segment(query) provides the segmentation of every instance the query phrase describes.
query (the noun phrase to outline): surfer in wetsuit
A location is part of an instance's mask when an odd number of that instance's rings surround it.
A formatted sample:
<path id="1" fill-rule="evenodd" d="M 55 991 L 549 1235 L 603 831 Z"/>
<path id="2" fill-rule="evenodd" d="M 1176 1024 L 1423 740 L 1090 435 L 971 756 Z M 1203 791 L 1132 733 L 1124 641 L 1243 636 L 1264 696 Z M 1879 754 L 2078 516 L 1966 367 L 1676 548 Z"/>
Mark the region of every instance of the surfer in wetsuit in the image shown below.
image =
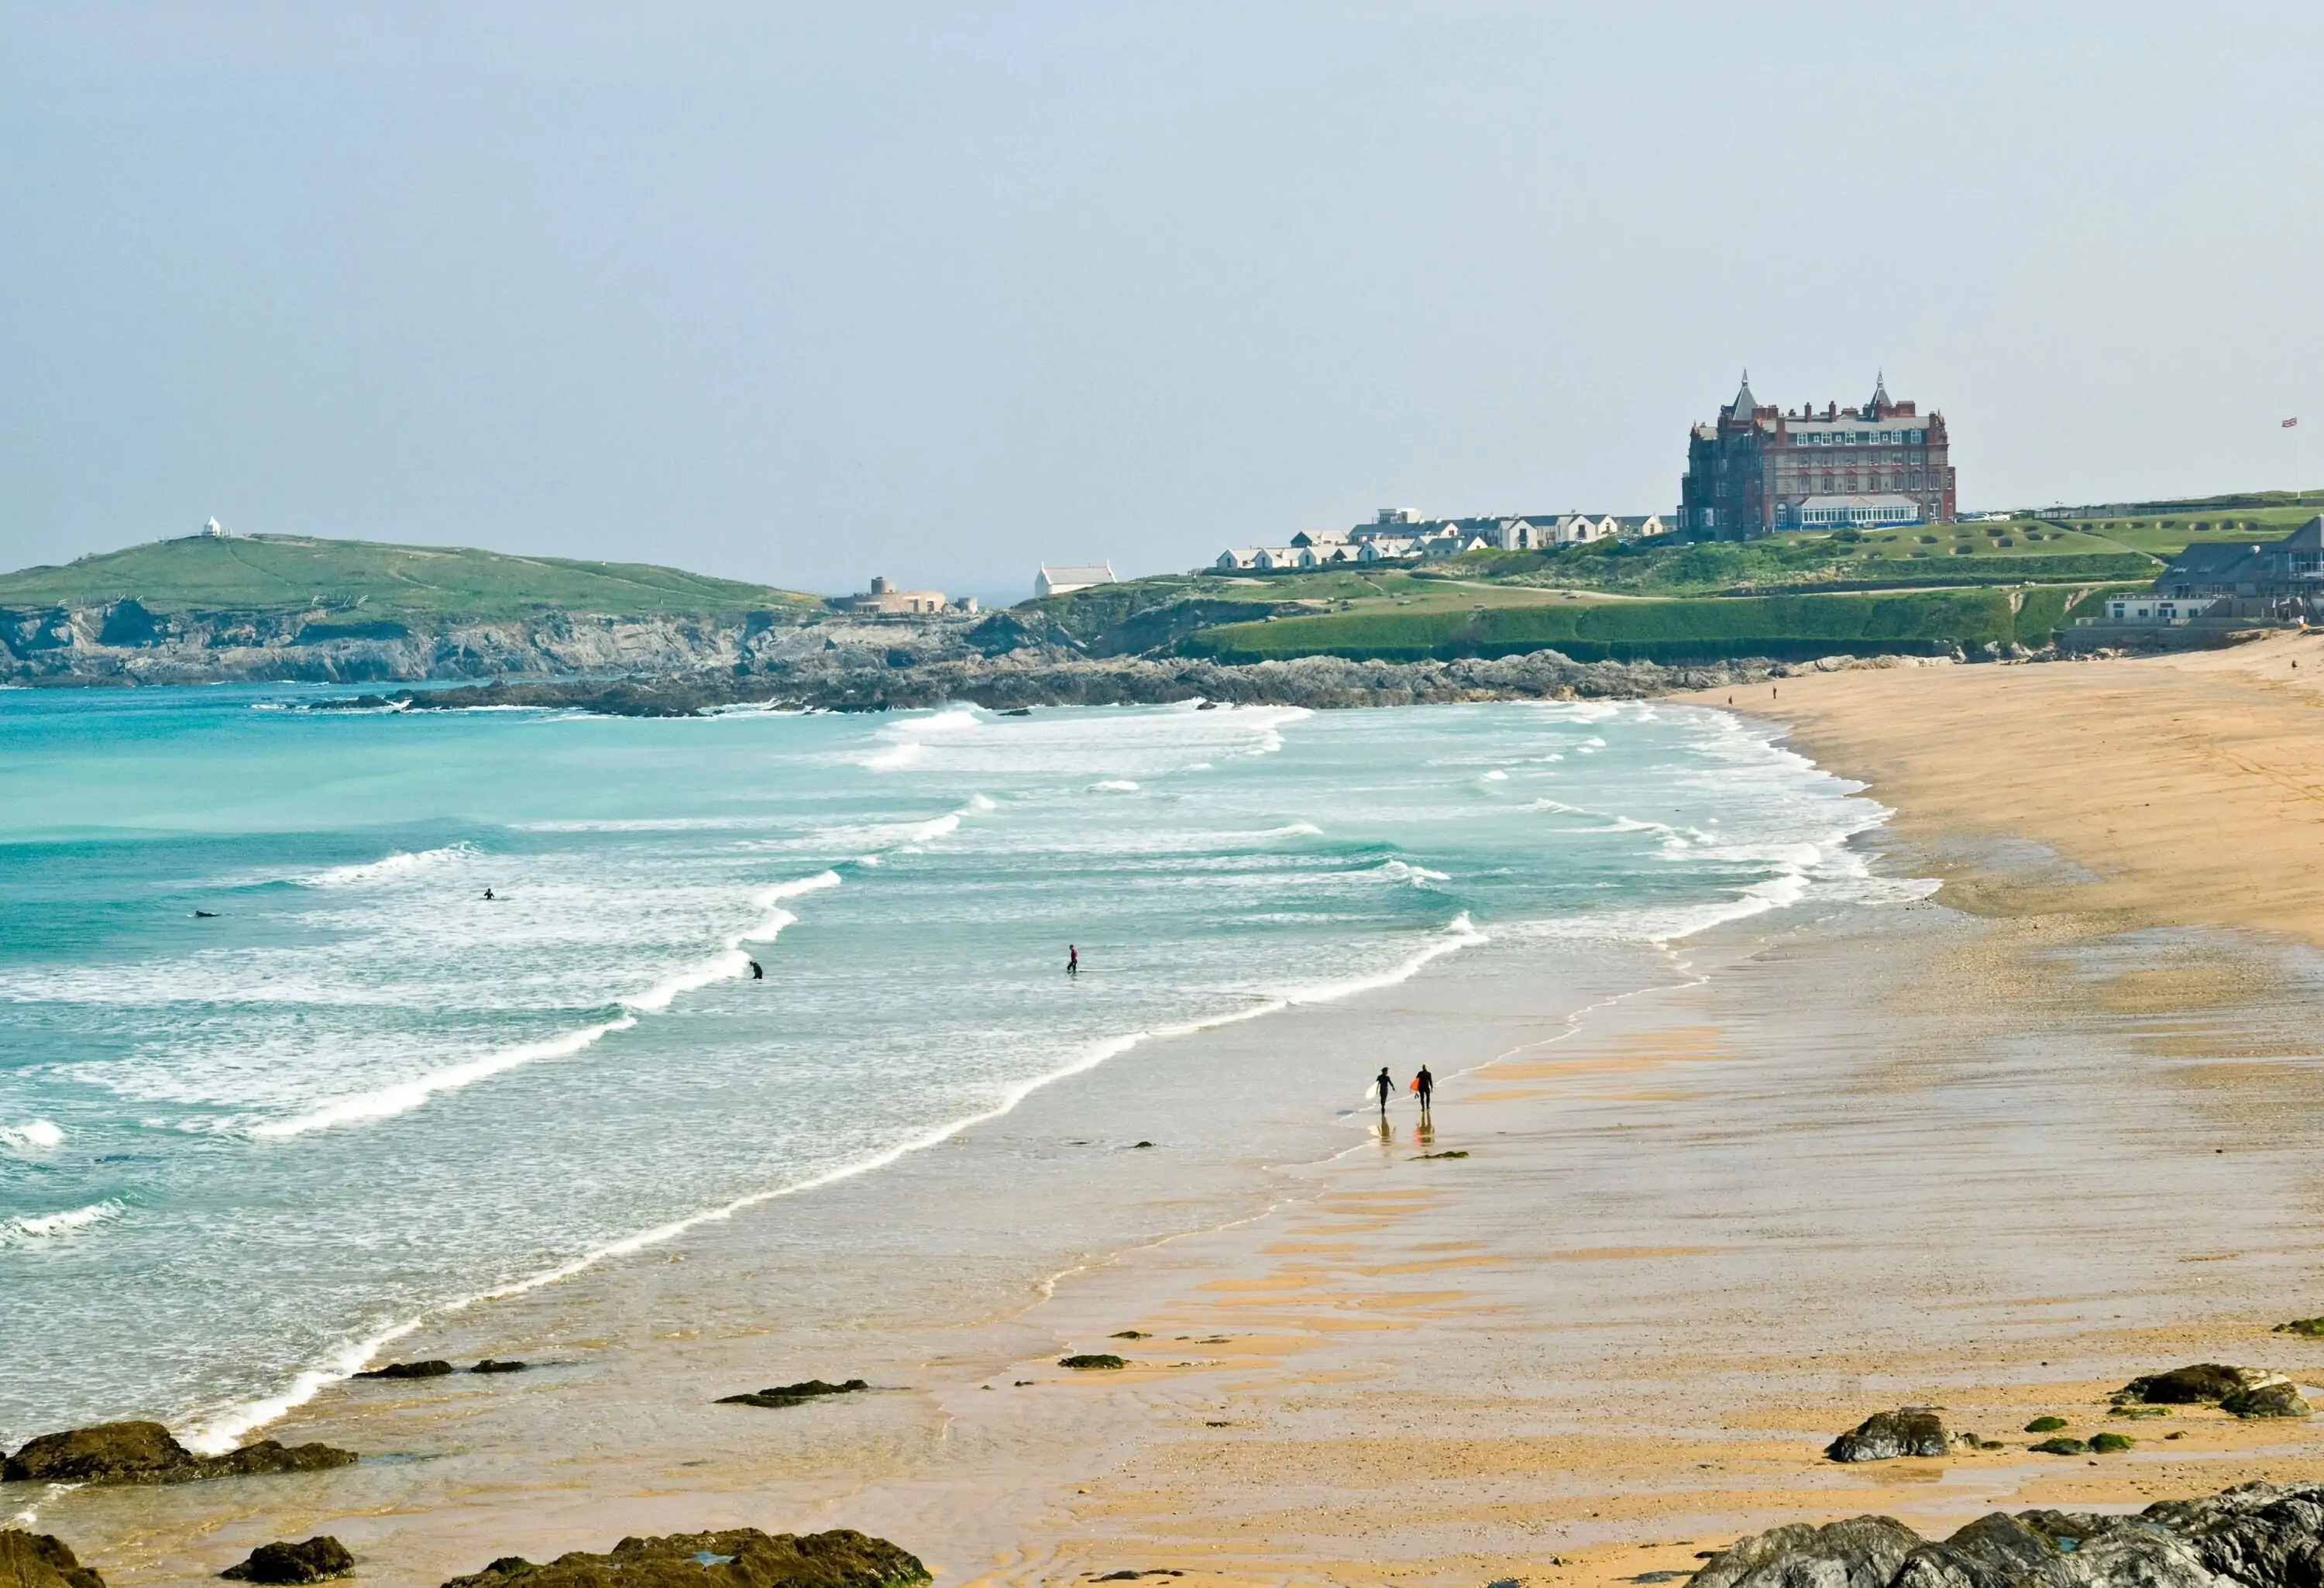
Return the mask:
<path id="1" fill-rule="evenodd" d="M 1415 1078 L 1413 1088 L 1417 1096 L 1422 1120 L 1426 1122 L 1430 1115 L 1434 1087 L 1433 1076 L 1424 1063 Z"/>
<path id="2" fill-rule="evenodd" d="M 1388 1103 L 1394 1088 L 1391 1076 L 1388 1066 L 1383 1066 L 1375 1082 L 1381 1118 L 1385 1121 Z"/>
<path id="3" fill-rule="evenodd" d="M 1068 975 L 1077 977 L 1078 972 L 1078 958 L 1077 946 L 1070 944 L 1066 968 Z"/>
<path id="4" fill-rule="evenodd" d="M 749 958 L 748 963 L 752 981 L 763 980 L 763 968 L 760 962 Z"/>
<path id="5" fill-rule="evenodd" d="M 484 901 L 494 901 L 495 894 L 493 888 L 488 887 L 484 891 L 483 898 Z"/>

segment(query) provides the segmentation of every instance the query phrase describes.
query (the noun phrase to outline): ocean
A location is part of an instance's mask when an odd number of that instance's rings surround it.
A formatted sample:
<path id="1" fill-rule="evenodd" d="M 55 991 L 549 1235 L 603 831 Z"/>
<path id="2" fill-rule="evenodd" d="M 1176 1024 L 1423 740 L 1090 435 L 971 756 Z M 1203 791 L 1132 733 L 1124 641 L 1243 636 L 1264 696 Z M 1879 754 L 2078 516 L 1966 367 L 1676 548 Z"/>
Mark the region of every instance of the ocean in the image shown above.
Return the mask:
<path id="1" fill-rule="evenodd" d="M 617 719 L 531 710 L 319 712 L 309 688 L 0 691 L 0 1443 L 120 1417 L 161 1417 L 199 1448 L 225 1448 L 433 1317 L 561 1279 L 745 1207 L 867 1174 L 1008 1112 L 1031 1092 L 1174 1036 L 1394 985 L 1489 946 L 1545 981 L 1753 914 L 1891 893 L 1849 845 L 1882 810 L 1729 713 L 1656 704 L 1526 703 L 1320 713 L 1277 707 L 1105 708 Z M 1314 1117 L 1362 1125 L 1364 1074 L 1313 1096 Z"/>

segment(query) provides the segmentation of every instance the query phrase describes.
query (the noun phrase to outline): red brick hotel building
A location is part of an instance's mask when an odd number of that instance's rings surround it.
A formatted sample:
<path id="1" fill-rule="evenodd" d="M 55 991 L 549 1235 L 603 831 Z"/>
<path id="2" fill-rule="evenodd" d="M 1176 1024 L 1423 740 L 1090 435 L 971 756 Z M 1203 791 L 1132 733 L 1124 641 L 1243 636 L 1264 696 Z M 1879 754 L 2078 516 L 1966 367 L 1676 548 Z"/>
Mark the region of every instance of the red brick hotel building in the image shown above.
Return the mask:
<path id="1" fill-rule="evenodd" d="M 1914 402 L 1891 402 L 1882 381 L 1863 408 L 1786 411 L 1756 402 L 1746 374 L 1735 401 L 1720 410 L 1716 424 L 1694 426 L 1690 440 L 1688 470 L 1682 483 L 1681 531 L 1695 539 L 1746 539 L 1782 529 L 1861 527 L 1951 521 L 1956 513 L 1955 480 L 1942 413 L 1920 417 Z"/>

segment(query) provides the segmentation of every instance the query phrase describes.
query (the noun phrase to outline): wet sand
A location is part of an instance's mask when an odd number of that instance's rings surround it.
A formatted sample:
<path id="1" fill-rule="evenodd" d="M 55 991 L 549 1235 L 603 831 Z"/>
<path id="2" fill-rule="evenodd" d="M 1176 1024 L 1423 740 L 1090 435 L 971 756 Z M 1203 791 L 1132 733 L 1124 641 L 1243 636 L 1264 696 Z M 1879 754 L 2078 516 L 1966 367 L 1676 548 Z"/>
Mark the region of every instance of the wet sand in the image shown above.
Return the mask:
<path id="1" fill-rule="evenodd" d="M 1249 1583 L 1602 1583 L 1692 1568 L 1695 1553 L 1775 1521 L 1885 1511 L 1936 1532 L 1996 1506 L 2126 1507 L 2255 1478 L 2324 1477 L 2324 1429 L 2191 1409 L 2135 1423 L 2107 1417 L 2106 1395 L 2134 1374 L 2204 1359 L 2270 1366 L 2324 1383 L 2324 1343 L 2269 1331 L 2324 1306 L 2317 1014 L 2324 1006 L 2309 787 L 2324 788 L 2324 749 L 2301 743 L 2324 654 L 2292 642 L 2172 662 L 1923 669 L 1785 680 L 1779 706 L 1803 749 L 1900 812 L 1874 842 L 1882 871 L 1945 881 L 1932 903 L 1773 913 L 1573 980 L 1548 974 L 1545 945 L 1495 944 L 1379 994 L 1165 1046 L 1084 1093 L 1064 1087 L 883 1181 L 770 1207 L 397 1344 L 399 1356 L 520 1355 L 550 1365 L 507 1379 L 337 1387 L 266 1432 L 389 1454 L 348 1474 L 41 1498 L 38 1516 L 119 1583 L 193 1582 L 269 1537 L 337 1533 L 376 1582 L 431 1583 L 502 1555 L 605 1547 L 622 1534 L 717 1526 L 862 1527 L 921 1553 L 946 1583 L 1065 1583 L 1129 1567 Z M 1932 1404 L 2006 1450 L 1846 1468 L 1819 1458 L 1832 1434 L 1897 1404 Z M 1384 1139 L 1299 1101 L 1315 1086 L 1426 1057 L 1443 1082 L 1431 1136 L 1402 1107 Z M 708 1405 L 715 1396 L 796 1378 L 862 1374 L 874 1392 L 781 1411 Z M 2044 1412 L 2135 1436 L 2133 1452 L 2093 1459 L 2031 1454 L 2022 1424 Z M 1249 1117 L 1217 1122 L 1180 1094 L 1187 1076 L 1250 1083 Z M 1056 1357 L 1105 1349 L 1130 1359 L 1123 1372 L 1071 1373 Z"/>

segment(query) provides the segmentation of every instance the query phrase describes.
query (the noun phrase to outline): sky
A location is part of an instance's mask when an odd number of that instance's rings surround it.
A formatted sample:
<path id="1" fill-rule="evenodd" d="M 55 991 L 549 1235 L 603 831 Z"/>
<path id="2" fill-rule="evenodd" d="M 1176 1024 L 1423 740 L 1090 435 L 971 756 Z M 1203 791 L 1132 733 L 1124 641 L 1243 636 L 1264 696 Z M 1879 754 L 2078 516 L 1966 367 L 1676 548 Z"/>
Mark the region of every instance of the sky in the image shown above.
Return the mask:
<path id="1" fill-rule="evenodd" d="M 1745 366 L 1762 402 L 1860 402 L 1884 369 L 1891 393 L 1946 412 L 1964 510 L 2323 485 L 2324 6 L 2302 5 L 1361 4 L 597 4 L 0 2 L 0 568 L 68 559 L 201 525 L 658 562 L 802 589 L 840 593 L 881 572 L 906 585 L 1021 599 L 1039 563 L 1110 560 L 1122 576 L 1169 570 L 1403 504 L 1434 514 L 1673 509 L 1689 429 L 1731 398 Z"/>

